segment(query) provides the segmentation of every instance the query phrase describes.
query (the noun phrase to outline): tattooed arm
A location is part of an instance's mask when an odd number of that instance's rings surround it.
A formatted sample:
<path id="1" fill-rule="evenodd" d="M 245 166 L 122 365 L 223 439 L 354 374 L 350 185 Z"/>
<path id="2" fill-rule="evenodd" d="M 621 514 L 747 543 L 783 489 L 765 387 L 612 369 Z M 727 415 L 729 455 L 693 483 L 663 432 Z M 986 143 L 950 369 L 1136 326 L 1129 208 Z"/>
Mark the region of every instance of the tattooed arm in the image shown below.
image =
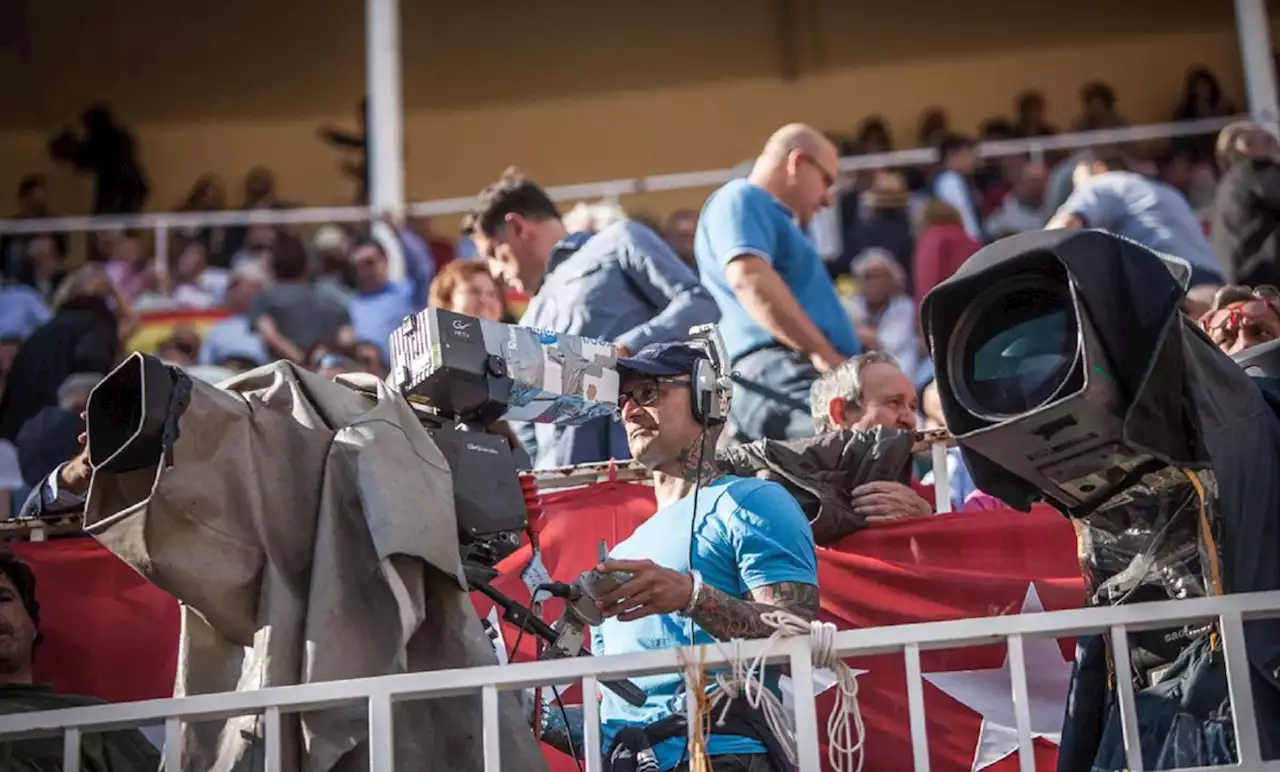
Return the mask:
<path id="1" fill-rule="evenodd" d="M 721 640 L 737 638 L 766 638 L 774 632 L 774 628 L 762 621 L 761 614 L 771 611 L 785 610 L 806 620 L 816 619 L 819 609 L 819 591 L 816 585 L 797 582 L 783 582 L 752 589 L 750 600 L 736 598 L 704 583 L 699 590 L 692 616 L 695 622 L 714 637 Z"/>

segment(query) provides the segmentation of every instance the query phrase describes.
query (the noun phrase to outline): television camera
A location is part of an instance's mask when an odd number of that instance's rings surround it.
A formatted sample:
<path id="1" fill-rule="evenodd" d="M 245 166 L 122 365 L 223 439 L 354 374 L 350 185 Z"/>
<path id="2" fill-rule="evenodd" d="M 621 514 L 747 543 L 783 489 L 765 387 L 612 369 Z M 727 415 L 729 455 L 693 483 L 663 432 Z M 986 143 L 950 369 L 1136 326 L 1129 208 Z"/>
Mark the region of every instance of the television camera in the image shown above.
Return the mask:
<path id="1" fill-rule="evenodd" d="M 1270 346 L 1229 359 L 1179 309 L 1191 273 L 1186 263 L 1103 231 L 1060 230 L 1024 233 L 983 248 L 923 299 L 920 315 L 932 354 L 945 420 L 978 487 L 1023 510 L 1041 498 L 1077 521 L 1090 603 L 1104 605 L 1280 588 L 1280 545 L 1258 535 L 1275 533 L 1280 512 L 1280 482 L 1273 473 L 1280 460 L 1280 424 L 1265 387 L 1252 376 L 1277 376 L 1279 348 Z M 1212 646 L 1206 627 L 1167 635 L 1154 631 L 1132 634 L 1133 671 L 1140 687 L 1157 686 L 1162 678 L 1193 678 L 1183 652 L 1190 646 Z M 1259 621 L 1246 628 L 1251 663 L 1263 673 L 1276 656 L 1277 625 Z M 1280 674 L 1254 687 L 1260 728 L 1280 726 L 1280 694 Z M 1063 747 L 1063 755 L 1109 769 L 1109 760 L 1086 749 Z M 1280 750 L 1280 731 L 1264 738 L 1264 752 Z M 1108 716 L 1109 707 L 1080 705 L 1081 713 Z M 1166 729 L 1152 730 L 1174 745 L 1181 741 Z M 1216 684 L 1224 679 L 1198 674 Z"/>

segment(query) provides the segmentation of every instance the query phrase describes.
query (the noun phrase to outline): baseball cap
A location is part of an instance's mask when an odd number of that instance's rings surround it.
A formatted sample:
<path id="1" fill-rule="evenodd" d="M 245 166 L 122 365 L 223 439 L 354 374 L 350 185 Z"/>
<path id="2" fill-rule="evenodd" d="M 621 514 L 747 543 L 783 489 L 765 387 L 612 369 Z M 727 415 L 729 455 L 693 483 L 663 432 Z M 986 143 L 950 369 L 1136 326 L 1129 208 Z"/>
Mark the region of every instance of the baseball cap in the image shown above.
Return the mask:
<path id="1" fill-rule="evenodd" d="M 621 375 L 632 373 L 657 377 L 692 376 L 697 362 L 707 358 L 705 353 L 699 348 L 682 342 L 671 342 L 667 343 L 653 343 L 644 347 L 632 357 L 619 358 L 616 363 Z"/>

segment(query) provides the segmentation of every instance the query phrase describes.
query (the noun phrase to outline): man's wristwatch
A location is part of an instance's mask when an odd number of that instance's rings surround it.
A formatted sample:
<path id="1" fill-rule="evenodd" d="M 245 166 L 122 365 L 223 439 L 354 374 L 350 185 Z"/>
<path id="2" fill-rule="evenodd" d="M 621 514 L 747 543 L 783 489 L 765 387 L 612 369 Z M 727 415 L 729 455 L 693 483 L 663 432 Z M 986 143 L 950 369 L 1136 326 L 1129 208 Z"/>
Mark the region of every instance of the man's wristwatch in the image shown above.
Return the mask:
<path id="1" fill-rule="evenodd" d="M 693 614 L 698 601 L 698 597 L 703 585 L 703 580 L 700 571 L 694 569 L 689 572 L 693 581 L 690 600 L 688 606 L 684 609 L 677 613 L 681 616 L 688 618 Z"/>

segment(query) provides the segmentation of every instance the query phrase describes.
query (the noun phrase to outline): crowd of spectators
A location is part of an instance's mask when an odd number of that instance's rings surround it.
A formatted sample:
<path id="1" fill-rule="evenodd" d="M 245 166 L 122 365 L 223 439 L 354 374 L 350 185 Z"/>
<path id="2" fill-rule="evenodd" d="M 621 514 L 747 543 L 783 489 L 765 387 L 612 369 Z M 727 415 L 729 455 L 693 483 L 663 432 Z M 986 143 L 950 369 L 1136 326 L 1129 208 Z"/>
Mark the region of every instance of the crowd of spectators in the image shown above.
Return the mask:
<path id="1" fill-rule="evenodd" d="M 429 304 L 488 319 L 518 322 L 614 341 L 621 355 L 684 334 L 692 325 L 717 320 L 726 328 L 736 368 L 769 387 L 737 401 L 739 439 L 811 431 L 809 385 L 861 351 L 885 352 L 913 385 L 926 419 L 932 367 L 918 329 L 916 308 L 921 297 L 992 239 L 1044 227 L 1101 227 L 1189 260 L 1196 272 L 1187 307 L 1214 315 L 1216 336 L 1235 335 L 1258 308 L 1275 310 L 1269 295 L 1256 295 L 1248 286 L 1278 283 L 1274 218 L 1280 195 L 1275 140 L 1238 126 L 1231 137 L 1194 136 L 1158 145 L 1096 147 L 1080 152 L 979 157 L 976 141 L 1056 135 L 1042 94 L 1027 91 L 1013 99 L 1013 114 L 984 121 L 976 139 L 957 133 L 942 108 L 923 110 L 917 140 L 940 151 L 938 165 L 841 174 L 837 156 L 888 152 L 896 146 L 885 120 L 869 116 L 853 135 L 799 131 L 771 139 L 749 177 L 712 194 L 703 211 L 676 210 L 664 223 L 609 203 L 579 205 L 563 215 L 540 187 L 513 170 L 485 189 L 456 239 L 441 234 L 426 219 L 300 229 L 276 226 L 177 228 L 161 246 L 139 232 L 96 232 L 73 265 L 65 233 L 0 235 L 0 488 L 21 497 L 47 476 L 78 434 L 84 384 L 113 367 L 147 318 L 179 311 L 156 351 L 163 358 L 213 382 L 280 358 L 330 376 L 353 370 L 387 375 L 387 337 L 403 318 Z M 131 137 L 101 107 L 86 113 L 84 135 L 64 131 L 55 156 L 99 176 L 99 211 L 136 211 L 148 192 Z M 626 455 L 619 423 L 527 430 L 520 437 L 536 466 L 552 466 Z M 175 209 L 187 212 L 288 208 L 268 168 L 251 169 L 235 203 L 217 174 L 202 175 Z M 1173 117 L 1180 120 L 1233 115 L 1235 109 L 1211 71 L 1190 69 Z M 1077 131 L 1125 126 L 1119 100 L 1108 84 L 1082 86 Z M 53 217 L 45 180 L 33 174 L 18 186 L 16 219 Z M 327 141 L 363 153 L 363 125 L 358 135 L 323 129 Z M 363 193 L 368 168 L 362 157 L 348 168 Z M 404 279 L 390 278 L 390 250 L 403 255 Z M 815 243 L 822 260 L 812 272 L 805 256 Z M 1246 284 L 1214 299 L 1219 285 Z"/>

